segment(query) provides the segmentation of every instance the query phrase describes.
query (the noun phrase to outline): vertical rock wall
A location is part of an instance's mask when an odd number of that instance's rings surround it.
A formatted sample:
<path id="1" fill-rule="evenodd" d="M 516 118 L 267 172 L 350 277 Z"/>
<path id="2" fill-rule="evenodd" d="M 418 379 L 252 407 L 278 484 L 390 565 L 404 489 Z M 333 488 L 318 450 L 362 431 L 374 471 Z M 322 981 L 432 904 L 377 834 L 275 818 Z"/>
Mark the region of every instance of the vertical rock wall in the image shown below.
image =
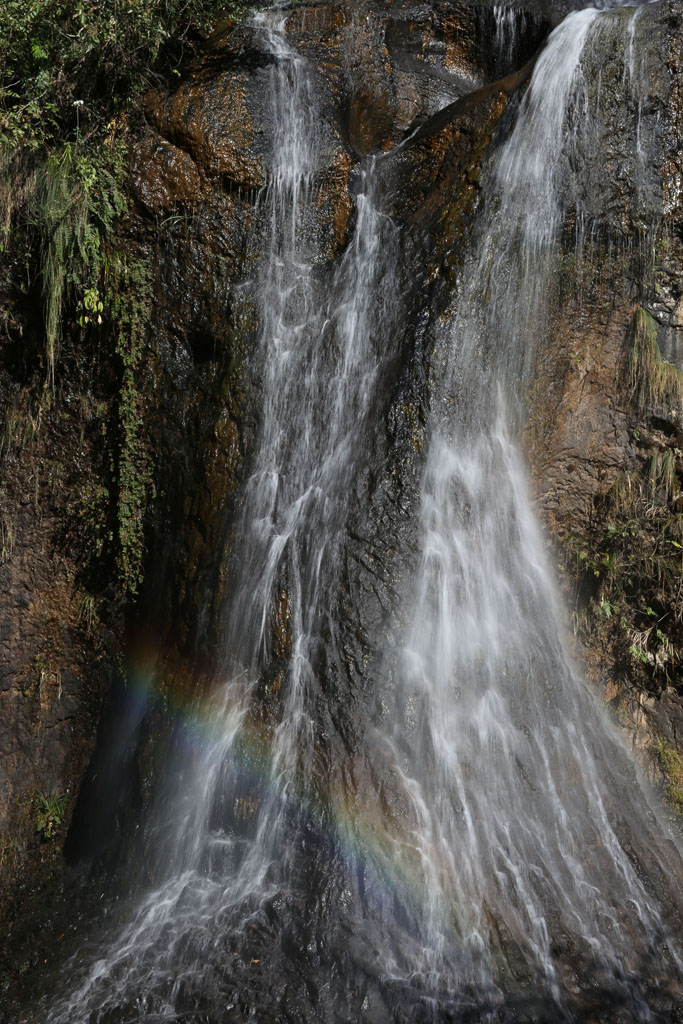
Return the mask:
<path id="1" fill-rule="evenodd" d="M 263 93 L 267 60 L 252 28 L 217 26 L 201 59 L 186 69 L 176 88 L 149 93 L 130 171 L 134 210 L 123 228 L 132 250 L 152 263 L 154 299 L 140 382 L 146 442 L 154 457 L 155 494 L 146 523 L 145 584 L 136 607 L 126 612 L 104 571 L 89 577 L 90 549 L 99 544 L 109 475 L 106 442 L 115 372 L 75 340 L 64 383 L 39 423 L 18 342 L 2 345 L 1 398 L 4 417 L 0 621 L 0 853 L 5 900 L 13 900 L 42 864 L 56 864 L 75 807 L 70 849 L 74 856 L 119 856 L 142 842 L 133 825 L 150 812 L 163 764 L 163 742 L 175 717 L 212 675 L 225 595 L 231 523 L 256 426 L 260 371 L 250 358 L 259 317 L 243 286 L 255 270 L 265 229 L 259 203 L 271 130 Z M 537 353 L 527 438 L 533 485 L 577 619 L 577 648 L 596 683 L 655 758 L 674 803 L 682 731 L 679 656 L 681 636 L 681 415 L 673 382 L 650 386 L 653 336 L 663 357 L 680 366 L 683 331 L 681 4 L 670 0 L 643 11 L 635 36 L 650 89 L 641 110 L 620 108 L 624 46 L 606 38 L 589 58 L 603 69 L 603 116 L 611 127 L 604 179 L 592 185 L 608 212 L 589 241 L 569 219 L 547 345 Z M 367 152 L 388 150 L 422 125 L 413 142 L 383 166 L 388 208 L 403 225 L 407 316 L 400 363 L 389 372 L 349 538 L 346 594 L 338 611 L 348 661 L 328 666 L 330 691 L 345 710 L 334 725 L 347 748 L 360 750 L 364 714 L 379 701 L 366 655 L 386 633 L 408 567 L 391 560 L 412 531 L 422 460 L 430 333 L 452 296 L 473 216 L 480 202 L 479 175 L 488 150 L 506 130 L 505 109 L 525 80 L 507 80 L 531 58 L 549 26 L 542 9 L 516 14 L 517 43 L 498 46 L 491 8 L 458 3 L 304 3 L 290 12 L 290 38 L 314 64 L 325 113 L 325 160 L 317 181 L 318 229 L 327 266 L 340 256 L 348 236 L 356 163 Z M 656 145 L 647 210 L 633 209 L 621 146 L 637 113 Z M 47 835 L 41 797 L 65 799 Z M 475 94 L 440 126 L 429 121 L 437 110 Z M 91 767 L 103 702 L 113 680 L 114 688 Z M 391 780 L 385 779 L 375 797 L 391 808 Z M 36 314 L 25 313 L 25 331 L 40 332 Z M 361 766 L 351 789 L 363 788 Z"/>

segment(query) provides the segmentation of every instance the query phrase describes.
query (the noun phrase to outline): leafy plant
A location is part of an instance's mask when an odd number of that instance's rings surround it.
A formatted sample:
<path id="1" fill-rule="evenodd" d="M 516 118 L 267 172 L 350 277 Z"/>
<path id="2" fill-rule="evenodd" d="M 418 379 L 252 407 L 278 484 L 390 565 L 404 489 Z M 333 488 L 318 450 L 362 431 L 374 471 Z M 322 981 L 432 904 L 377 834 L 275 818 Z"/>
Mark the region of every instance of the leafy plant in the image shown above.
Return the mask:
<path id="1" fill-rule="evenodd" d="M 73 291 L 80 295 L 80 302 L 85 311 L 81 323 L 91 322 L 88 314 L 97 313 L 101 324 L 102 305 L 97 288 L 105 255 L 105 244 L 111 233 L 115 219 L 125 212 L 126 204 L 121 186 L 122 168 L 118 166 L 116 153 L 85 154 L 68 142 L 58 152 L 50 154 L 35 172 L 27 203 L 27 220 L 40 234 L 40 270 L 45 311 L 45 327 L 48 376 L 53 388 L 56 355 L 59 343 L 65 301 Z"/>
<path id="2" fill-rule="evenodd" d="M 55 142 L 88 140 L 101 136 L 111 121 L 158 75 L 176 67 L 194 31 L 207 31 L 222 11 L 234 19 L 242 17 L 252 5 L 246 0 L 129 0 L 123 5 L 114 0 L 100 0 L 95 4 L 81 0 L 5 0 L 0 7 L 0 140 L 35 151 Z"/>
<path id="3" fill-rule="evenodd" d="M 68 793 L 63 795 L 38 793 L 35 798 L 36 806 L 36 830 L 44 840 L 52 840 L 65 820 L 68 804 Z"/>
<path id="4" fill-rule="evenodd" d="M 580 537 L 564 536 L 564 562 L 561 566 L 566 582 L 572 581 L 577 610 L 574 615 L 575 631 L 593 647 L 602 646 L 610 650 L 610 659 L 639 686 L 657 692 L 674 682 L 683 638 L 683 516 L 670 506 L 678 486 L 675 471 L 677 454 L 672 450 L 655 459 L 644 461 L 640 471 L 627 473 L 616 482 L 591 533 Z"/>

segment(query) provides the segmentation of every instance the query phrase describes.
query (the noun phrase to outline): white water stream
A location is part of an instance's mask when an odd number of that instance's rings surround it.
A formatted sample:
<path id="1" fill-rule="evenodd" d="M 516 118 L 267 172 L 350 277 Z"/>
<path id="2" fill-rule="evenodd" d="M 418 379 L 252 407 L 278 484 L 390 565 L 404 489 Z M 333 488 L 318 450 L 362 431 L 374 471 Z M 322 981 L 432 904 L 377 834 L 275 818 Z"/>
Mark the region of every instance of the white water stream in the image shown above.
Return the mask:
<path id="1" fill-rule="evenodd" d="M 336 627 L 329 617 L 329 599 L 338 578 L 340 546 L 379 368 L 393 350 L 386 340 L 396 314 L 395 252 L 396 227 L 376 206 L 373 160 L 360 169 L 354 227 L 344 255 L 330 277 L 321 278 L 315 209 L 322 147 L 320 105 L 308 65 L 287 42 L 284 15 L 276 11 L 254 16 L 254 26 L 273 61 L 269 81 L 273 133 L 269 182 L 260 200 L 269 228 L 269 245 L 250 295 L 258 310 L 260 325 L 256 365 L 262 369 L 260 429 L 234 543 L 232 597 L 226 610 L 226 677 L 212 698 L 210 731 L 174 799 L 180 822 L 165 856 L 168 881 L 145 898 L 132 920 L 68 999 L 48 1014 L 51 1022 L 79 1024 L 132 1005 L 142 1018 L 175 1020 L 188 976 L 195 991 L 208 994 L 220 990 L 220 970 L 210 953 L 218 935 L 240 925 L 251 902 L 292 887 L 300 837 L 297 820 L 315 801 L 315 722 L 312 709 L 318 688 L 316 672 L 322 634 Z M 225 819 L 253 816 L 256 806 L 245 779 L 259 790 L 255 832 L 248 839 L 223 826 Z M 278 709 L 267 724 L 251 714 L 260 685 L 269 690 Z M 265 679 L 274 655 L 280 659 L 280 673 Z M 270 649 L 275 626 L 280 632 L 280 654 Z"/>
<path id="2" fill-rule="evenodd" d="M 587 973 L 618 992 L 636 1021 L 652 1019 L 637 982 L 666 930 L 633 861 L 633 846 L 649 850 L 650 830 L 659 831 L 637 786 L 626 751 L 572 666 L 562 638 L 563 613 L 558 607 L 542 537 L 531 510 L 524 469 L 515 441 L 520 425 L 518 396 L 533 351 L 546 330 L 546 302 L 565 199 L 559 174 L 588 109 L 580 63 L 586 40 L 605 14 L 591 8 L 572 14 L 553 32 L 537 64 L 510 138 L 496 156 L 486 188 L 493 195 L 479 226 L 479 246 L 462 273 L 457 309 L 444 331 L 434 375 L 429 451 L 422 492 L 422 559 L 404 652 L 402 697 L 390 736 L 415 818 L 413 838 L 420 862 L 424 955 L 416 967 L 440 985 L 488 996 L 493 1015 L 502 996 L 496 985 L 511 985 L 510 964 L 519 955 L 564 1020 L 567 978 L 560 978 L 567 949 L 582 958 Z M 626 852 L 621 829 L 641 834 Z M 633 38 L 627 34 L 627 67 L 633 67 Z M 663 878 L 668 868 L 663 858 L 657 868 Z"/>

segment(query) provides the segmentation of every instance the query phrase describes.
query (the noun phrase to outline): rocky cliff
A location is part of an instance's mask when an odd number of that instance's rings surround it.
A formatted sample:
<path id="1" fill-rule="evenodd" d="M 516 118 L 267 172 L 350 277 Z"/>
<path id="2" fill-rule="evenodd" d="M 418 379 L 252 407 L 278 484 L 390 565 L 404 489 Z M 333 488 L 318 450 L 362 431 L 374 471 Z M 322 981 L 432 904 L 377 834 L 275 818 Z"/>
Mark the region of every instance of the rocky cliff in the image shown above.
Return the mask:
<path id="1" fill-rule="evenodd" d="M 109 544 L 113 467 L 120 454 L 122 375 L 87 331 L 68 331 L 56 388 L 41 395 L 35 363 L 42 326 L 34 292 L 14 299 L 1 355 L 2 440 L 0 646 L 0 858 L 4 906 L 13 920 L 35 881 L 61 870 L 63 846 L 73 861 L 90 859 L 107 872 L 136 852 L 151 875 L 156 868 L 145 827 L 162 797 L 164 754 L 179 714 L 215 676 L 235 520 L 257 428 L 262 369 L 252 359 L 260 314 L 248 288 L 263 245 L 267 154 L 273 130 L 264 91 L 270 56 L 252 24 L 219 23 L 175 81 L 147 93 L 130 160 L 131 210 L 118 228 L 130 260 L 148 266 L 151 300 L 133 380 L 138 474 L 146 495 L 132 515 L 144 517 L 142 580 L 135 602 L 115 588 Z M 678 0 L 643 7 L 628 47 L 617 28 L 593 43 L 585 59 L 587 88 L 607 129 L 602 175 L 569 203 L 543 342 L 536 349 L 524 399 L 528 408 L 525 441 L 535 499 L 564 589 L 577 657 L 630 736 L 675 813 L 683 807 L 682 580 L 683 375 L 683 8 Z M 330 273 L 348 243 L 360 158 L 378 152 L 387 210 L 401 228 L 401 327 L 372 420 L 370 451 L 358 482 L 344 550 L 344 584 L 335 614 L 342 641 L 329 649 L 318 721 L 327 738 L 320 769 L 326 776 L 351 759 L 348 792 L 398 818 L 400 799 L 363 759 L 362 737 L 383 701 L 371 655 L 393 634 L 403 584 L 417 555 L 415 529 L 432 350 L 440 316 L 454 302 L 474 217 L 482 202 L 480 176 L 490 154 L 504 137 L 540 46 L 560 14 L 539 4 L 502 9 L 471 3 L 305 2 L 288 9 L 288 36 L 313 65 L 323 111 L 324 160 L 315 182 L 319 273 Z M 287 651 L 287 594 L 270 624 L 275 650 Z M 262 719 L 277 718 L 277 687 L 262 694 Z M 646 157 L 639 166 L 630 132 L 636 122 Z M 248 819 L 252 794 L 246 794 L 234 817 Z"/>

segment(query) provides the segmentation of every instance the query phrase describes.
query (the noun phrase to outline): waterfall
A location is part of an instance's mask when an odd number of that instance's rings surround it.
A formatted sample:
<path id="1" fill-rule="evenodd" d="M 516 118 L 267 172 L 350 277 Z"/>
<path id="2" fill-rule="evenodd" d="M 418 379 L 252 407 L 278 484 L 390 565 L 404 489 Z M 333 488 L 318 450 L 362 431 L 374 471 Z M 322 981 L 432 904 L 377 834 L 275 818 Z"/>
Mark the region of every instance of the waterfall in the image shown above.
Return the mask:
<path id="1" fill-rule="evenodd" d="M 520 424 L 520 392 L 534 348 L 544 334 L 555 247 L 564 215 L 562 171 L 587 112 L 580 57 L 597 22 L 612 15 L 591 9 L 570 14 L 549 38 L 520 107 L 512 133 L 495 157 L 486 182 L 487 205 L 477 229 L 478 245 L 462 271 L 456 308 L 440 340 L 431 385 L 430 445 L 423 482 L 421 518 L 422 555 L 403 654 L 402 684 L 397 714 L 386 727 L 413 811 L 413 864 L 404 868 L 421 892 L 416 900 L 424 951 L 414 966 L 436 986 L 451 990 L 455 1004 L 489 1006 L 492 1017 L 517 982 L 516 959 L 531 973 L 538 1002 L 553 1019 L 570 1018 L 571 986 L 563 960 L 569 945 L 583 963 L 584 976 L 627 1006 L 636 1021 L 653 1019 L 640 987 L 640 974 L 667 933 L 637 866 L 655 855 L 652 815 L 637 787 L 626 751 L 571 664 L 562 636 L 561 619 L 540 530 L 532 514 L 517 438 Z M 667 875 L 666 859 L 660 847 L 654 877 Z"/>
<path id="2" fill-rule="evenodd" d="M 669 892 L 661 824 L 650 810 L 624 746 L 570 661 L 542 535 L 531 510 L 519 441 L 530 361 L 547 328 L 546 297 L 555 267 L 572 148 L 585 127 L 584 48 L 599 23 L 620 13 L 590 9 L 571 13 L 550 36 L 504 140 L 495 150 L 483 180 L 484 200 L 452 306 L 440 329 L 430 365 L 428 439 L 419 513 L 420 559 L 404 614 L 409 624 L 396 644 L 399 669 L 394 706 L 378 717 L 376 746 L 389 753 L 407 812 L 398 827 L 378 823 L 374 870 L 399 881 L 384 900 L 349 884 L 337 906 L 321 908 L 310 939 L 324 976 L 355 991 L 356 979 L 321 954 L 329 921 L 346 913 L 357 929 L 372 926 L 383 944 L 382 985 L 419 991 L 417 1016 L 384 1013 L 359 1020 L 502 1020 L 508 1004 L 534 1020 L 568 1020 L 597 1009 L 599 997 L 625 1008 L 635 1021 L 655 1020 L 641 976 L 656 956 L 664 974 L 677 955 L 652 889 Z M 252 366 L 261 407 L 231 546 L 222 669 L 207 708 L 204 744 L 183 767 L 163 876 L 96 956 L 75 969 L 76 985 L 44 1011 L 51 1024 L 103 1024 L 125 1020 L 214 1022 L 244 1020 L 230 969 L 245 935 L 262 928 L 277 900 L 316 901 L 305 873 L 308 844 L 326 798 L 339 818 L 319 768 L 326 741 L 319 711 L 336 697 L 320 684 L 326 648 L 337 644 L 334 610 L 343 582 L 344 543 L 383 374 L 396 353 L 400 325 L 398 228 L 383 212 L 373 158 L 357 168 L 355 217 L 344 255 L 327 267 L 316 229 L 316 199 L 325 141 L 316 80 L 307 61 L 288 43 L 282 11 L 256 15 L 252 23 L 269 58 L 267 107 L 273 128 L 268 183 L 258 201 L 265 242 L 260 265 L 242 297 L 258 311 L 259 333 Z M 498 47 L 507 51 L 514 17 L 495 7 Z M 627 36 L 629 88 L 638 88 L 633 34 Z M 291 953 L 280 935 L 271 943 L 302 973 L 299 948 Z M 349 834 L 362 814 L 353 807 Z"/>
<path id="3" fill-rule="evenodd" d="M 309 66 L 286 41 L 285 17 L 278 11 L 255 15 L 252 22 L 272 60 L 268 104 L 274 125 L 268 184 L 260 200 L 269 241 L 257 277 L 244 296 L 258 311 L 260 326 L 256 365 L 260 371 L 261 421 L 230 562 L 233 595 L 226 609 L 224 676 L 212 697 L 203 747 L 175 796 L 177 827 L 165 855 L 166 884 L 152 891 L 75 992 L 49 1014 L 49 1021 L 73 1024 L 127 1011 L 171 1020 L 186 1007 L 219 996 L 222 965 L 216 962 L 216 937 L 240 928 L 256 903 L 296 886 L 296 851 L 318 801 L 315 756 L 318 725 L 314 716 L 322 638 L 330 629 L 330 596 L 338 582 L 340 545 L 379 372 L 392 350 L 386 339 L 396 315 L 395 251 L 396 227 L 377 205 L 373 157 L 358 169 L 355 225 L 344 255 L 330 277 L 322 274 L 314 204 L 322 149 L 320 104 Z M 272 710 L 264 722 L 263 703 Z"/>

